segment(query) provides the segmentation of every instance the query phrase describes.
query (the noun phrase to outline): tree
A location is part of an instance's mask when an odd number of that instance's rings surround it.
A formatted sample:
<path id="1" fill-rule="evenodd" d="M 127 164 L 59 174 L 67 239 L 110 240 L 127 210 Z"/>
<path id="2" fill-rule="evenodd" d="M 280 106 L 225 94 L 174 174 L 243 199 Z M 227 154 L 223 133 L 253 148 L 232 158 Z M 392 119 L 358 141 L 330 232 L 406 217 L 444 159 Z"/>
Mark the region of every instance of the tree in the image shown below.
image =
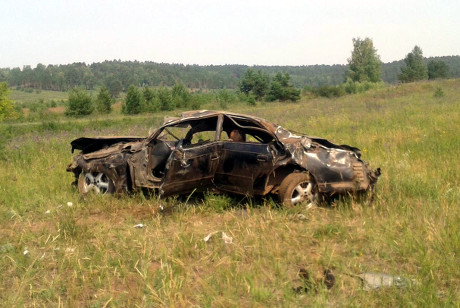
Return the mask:
<path id="1" fill-rule="evenodd" d="M 191 95 L 188 91 L 188 90 L 183 83 L 177 82 L 176 82 L 172 89 L 172 98 L 177 108 L 184 108 L 189 106 L 191 101 Z"/>
<path id="2" fill-rule="evenodd" d="M 296 89 L 290 82 L 290 76 L 287 72 L 283 75 L 280 71 L 275 76 L 271 84 L 269 93 L 268 94 L 267 99 L 271 101 L 277 100 L 284 101 L 288 100 L 295 101 L 300 100 L 300 90 Z"/>
<path id="3" fill-rule="evenodd" d="M 428 74 L 428 79 L 432 80 L 433 79 L 437 79 L 446 78 L 448 77 L 449 69 L 447 65 L 444 61 L 438 60 L 433 60 L 429 61 L 427 66 Z"/>
<path id="4" fill-rule="evenodd" d="M 400 81 L 405 83 L 420 80 L 424 80 L 428 79 L 428 72 L 427 67 L 424 61 L 423 54 L 421 48 L 416 45 L 413 50 L 405 57 L 404 61 L 406 66 L 401 68 L 401 73 L 398 77 Z"/>
<path id="5" fill-rule="evenodd" d="M 111 77 L 106 81 L 106 85 L 112 97 L 117 97 L 119 94 L 123 89 L 122 83 L 117 79 L 115 77 Z"/>
<path id="6" fill-rule="evenodd" d="M 122 112 L 126 114 L 137 114 L 141 112 L 141 95 L 138 89 L 134 85 L 130 85 L 128 89 L 126 97 L 124 103 L 122 107 Z"/>
<path id="7" fill-rule="evenodd" d="M 100 113 L 110 113 L 112 108 L 113 100 L 109 91 L 105 86 L 102 86 L 99 91 L 98 95 L 96 99 L 96 103 L 97 111 Z"/>
<path id="8" fill-rule="evenodd" d="M 260 70 L 255 73 L 250 67 L 245 73 L 239 84 L 239 90 L 248 96 L 251 92 L 257 100 L 261 100 L 266 94 L 269 87 L 269 78 L 267 74 L 265 74 Z"/>
<path id="9" fill-rule="evenodd" d="M 158 97 L 160 104 L 160 109 L 164 111 L 170 111 L 174 110 L 175 106 L 175 104 L 173 100 L 171 91 L 168 88 L 164 87 L 160 87 L 158 90 Z"/>
<path id="10" fill-rule="evenodd" d="M 351 58 L 348 59 L 349 68 L 347 74 L 348 78 L 355 82 L 381 82 L 381 64 L 380 58 L 377 54 L 377 50 L 374 48 L 372 40 L 370 38 L 366 38 L 363 40 L 359 38 L 353 38 L 353 49 L 352 53 Z"/>
<path id="11" fill-rule="evenodd" d="M 160 104 L 157 96 L 155 91 L 145 86 L 142 93 L 144 105 L 143 110 L 147 112 L 156 112 L 158 111 L 160 107 L 159 106 Z"/>
<path id="12" fill-rule="evenodd" d="M 0 85 L 0 122 L 7 119 L 14 119 L 18 117 L 19 116 L 15 109 L 15 108 L 12 102 L 9 98 L 9 94 L 8 85 L 6 82 L 1 82 Z"/>
<path id="13" fill-rule="evenodd" d="M 69 96 L 67 108 L 64 115 L 71 116 L 82 116 L 91 114 L 94 110 L 93 102 L 91 96 L 82 88 L 76 87 L 69 91 Z"/>

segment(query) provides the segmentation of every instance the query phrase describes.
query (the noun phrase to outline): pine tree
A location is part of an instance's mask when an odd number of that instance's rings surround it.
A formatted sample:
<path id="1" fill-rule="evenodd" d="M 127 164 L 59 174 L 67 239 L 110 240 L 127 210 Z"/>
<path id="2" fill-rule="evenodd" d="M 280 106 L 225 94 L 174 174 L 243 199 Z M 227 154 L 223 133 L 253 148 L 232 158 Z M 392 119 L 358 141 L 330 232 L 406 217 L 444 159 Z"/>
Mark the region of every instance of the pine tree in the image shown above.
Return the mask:
<path id="1" fill-rule="evenodd" d="M 126 114 L 137 114 L 141 112 L 141 95 L 138 89 L 134 85 L 130 85 L 128 89 L 126 97 L 124 103 L 122 107 L 122 112 Z"/>
<path id="2" fill-rule="evenodd" d="M 110 113 L 111 111 L 113 100 L 110 93 L 106 87 L 102 86 L 100 90 L 96 99 L 96 103 L 97 111 L 100 113 Z"/>
<path id="3" fill-rule="evenodd" d="M 93 102 L 91 96 L 82 88 L 76 87 L 69 91 L 69 96 L 67 108 L 64 115 L 71 116 L 82 116 L 91 114 L 94 110 Z"/>
<path id="4" fill-rule="evenodd" d="M 427 66 L 424 61 L 423 54 L 421 47 L 415 46 L 413 50 L 408 54 L 404 60 L 406 66 L 401 68 L 401 74 L 398 76 L 399 80 L 405 83 L 420 80 L 424 80 L 428 79 L 428 73 Z"/>

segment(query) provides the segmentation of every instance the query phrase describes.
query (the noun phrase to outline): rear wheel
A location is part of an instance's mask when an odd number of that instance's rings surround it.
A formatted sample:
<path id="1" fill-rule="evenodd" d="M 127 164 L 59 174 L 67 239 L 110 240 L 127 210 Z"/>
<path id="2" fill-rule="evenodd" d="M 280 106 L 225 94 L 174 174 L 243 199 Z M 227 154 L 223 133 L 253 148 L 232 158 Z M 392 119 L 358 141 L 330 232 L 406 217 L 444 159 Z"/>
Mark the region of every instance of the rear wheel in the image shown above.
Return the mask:
<path id="1" fill-rule="evenodd" d="M 304 202 L 308 202 L 306 206 L 311 206 L 317 202 L 318 196 L 316 184 L 313 179 L 309 174 L 305 173 L 291 173 L 280 184 L 278 193 L 280 204 L 287 206 L 292 206 Z"/>
<path id="2" fill-rule="evenodd" d="M 101 172 L 81 172 L 78 181 L 78 187 L 81 194 L 86 194 L 92 191 L 97 194 L 104 194 L 108 193 L 110 194 L 115 192 L 115 186 L 113 182 L 105 173 Z"/>

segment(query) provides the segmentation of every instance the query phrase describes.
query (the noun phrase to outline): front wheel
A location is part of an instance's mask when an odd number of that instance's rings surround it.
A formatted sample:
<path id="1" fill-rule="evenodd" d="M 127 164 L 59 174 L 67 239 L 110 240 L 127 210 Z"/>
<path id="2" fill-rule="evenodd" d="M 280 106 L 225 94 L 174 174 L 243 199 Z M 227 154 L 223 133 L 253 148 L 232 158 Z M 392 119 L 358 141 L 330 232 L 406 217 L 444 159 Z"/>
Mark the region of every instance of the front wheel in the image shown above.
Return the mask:
<path id="1" fill-rule="evenodd" d="M 115 186 L 113 182 L 105 173 L 101 172 L 81 172 L 78 181 L 78 187 L 81 194 L 85 195 L 92 191 L 97 194 L 104 194 L 108 193 L 110 194 L 115 192 Z"/>
<path id="2" fill-rule="evenodd" d="M 280 184 L 278 192 L 279 200 L 282 205 L 288 206 L 292 206 L 300 203 L 305 201 L 308 202 L 308 206 L 312 206 L 316 201 L 317 203 L 318 195 L 317 188 L 313 178 L 307 173 L 292 173 L 287 176 Z"/>

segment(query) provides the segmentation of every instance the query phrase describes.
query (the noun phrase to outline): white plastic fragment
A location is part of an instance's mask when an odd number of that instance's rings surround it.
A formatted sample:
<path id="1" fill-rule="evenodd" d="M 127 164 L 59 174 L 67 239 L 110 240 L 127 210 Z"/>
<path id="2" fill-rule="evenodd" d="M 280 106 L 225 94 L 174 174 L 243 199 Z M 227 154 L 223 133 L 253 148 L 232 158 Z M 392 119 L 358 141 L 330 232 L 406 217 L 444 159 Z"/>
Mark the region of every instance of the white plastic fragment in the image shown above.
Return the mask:
<path id="1" fill-rule="evenodd" d="M 206 242 L 208 242 L 211 237 L 215 234 L 219 232 L 220 231 L 215 231 L 211 233 L 206 236 L 203 240 Z"/>
<path id="2" fill-rule="evenodd" d="M 308 219 L 308 217 L 301 213 L 300 213 L 296 215 L 299 220 L 303 220 L 307 221 Z"/>
<path id="3" fill-rule="evenodd" d="M 231 244 L 233 240 L 233 238 L 229 236 L 224 232 L 222 232 L 222 238 L 226 244 Z"/>
<path id="4" fill-rule="evenodd" d="M 141 223 L 135 225 L 132 227 L 137 228 L 143 228 L 147 225 L 145 225 Z"/>
<path id="5" fill-rule="evenodd" d="M 222 240 L 227 244 L 231 244 L 233 242 L 233 238 L 227 235 L 225 232 L 221 231 L 215 231 L 211 233 L 210 233 L 205 237 L 202 239 L 206 242 L 208 242 L 212 236 L 220 232 L 223 234 L 221 234 Z"/>
<path id="6" fill-rule="evenodd" d="M 393 275 L 382 273 L 363 273 L 357 276 L 362 279 L 363 285 L 363 290 L 368 291 L 374 289 L 378 289 L 384 287 L 390 287 L 394 286 L 398 288 L 403 288 L 408 287 L 415 283 L 415 281 L 406 278 L 401 276 Z"/>
<path id="7" fill-rule="evenodd" d="M 73 205 L 73 203 L 71 202 L 67 202 L 67 206 L 70 207 L 74 206 Z"/>
<path id="8" fill-rule="evenodd" d="M 29 252 L 26 248 L 23 253 L 23 254 L 25 257 L 28 253 L 29 255 Z"/>
<path id="9" fill-rule="evenodd" d="M 50 214 L 51 212 L 52 211 L 49 210 L 45 211 L 45 214 Z"/>

